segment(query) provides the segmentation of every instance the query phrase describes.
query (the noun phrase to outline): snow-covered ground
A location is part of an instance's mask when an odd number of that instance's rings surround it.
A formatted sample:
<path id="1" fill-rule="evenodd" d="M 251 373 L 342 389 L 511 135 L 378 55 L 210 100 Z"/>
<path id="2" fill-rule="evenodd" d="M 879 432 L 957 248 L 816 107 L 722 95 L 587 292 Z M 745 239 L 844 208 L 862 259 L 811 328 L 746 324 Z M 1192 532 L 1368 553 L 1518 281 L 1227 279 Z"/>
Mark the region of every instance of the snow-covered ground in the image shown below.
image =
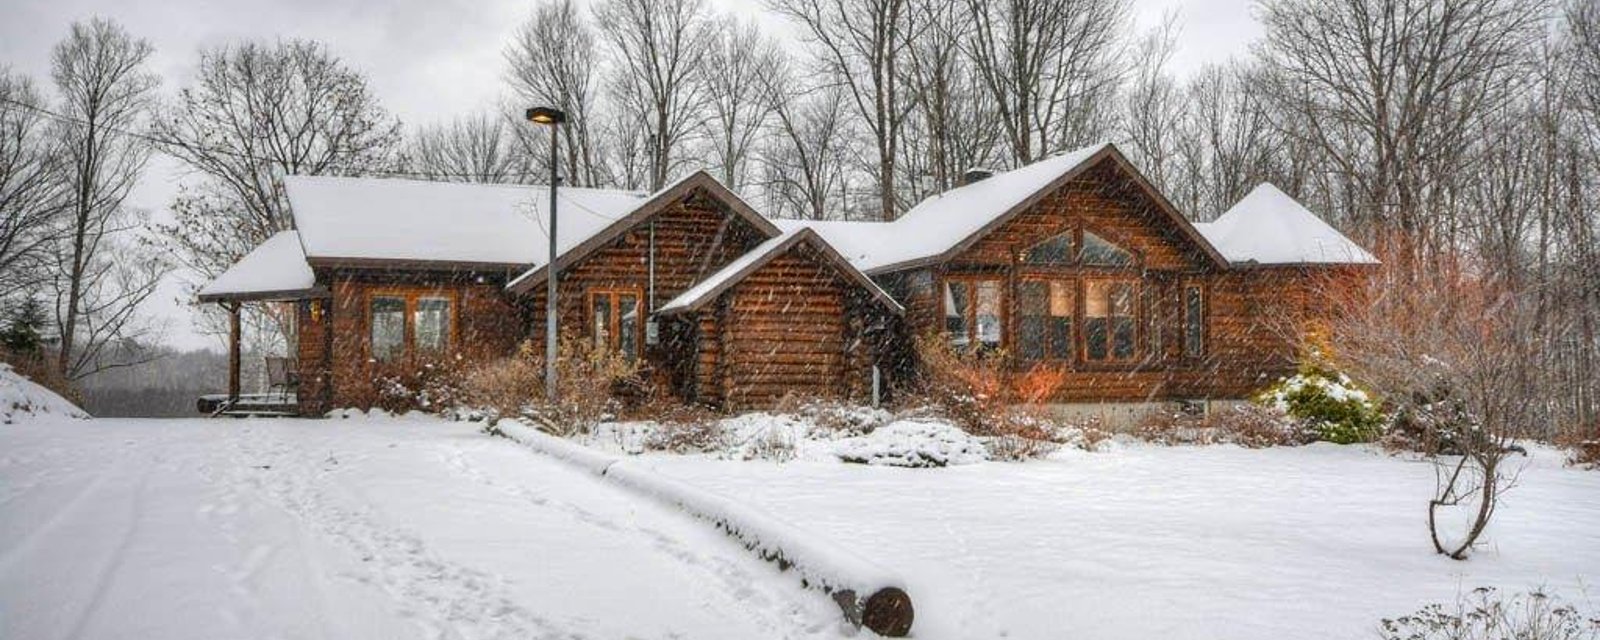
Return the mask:
<path id="1" fill-rule="evenodd" d="M 836 637 L 845 632 L 835 605 L 703 524 L 502 439 L 483 436 L 473 424 L 422 420 L 67 420 L 43 418 L 0 427 L 0 638 L 43 640 L 54 638 L 340 638 L 737 638 Z"/>
<path id="2" fill-rule="evenodd" d="M 1128 446 L 1102 453 L 1060 452 L 1050 459 L 1019 464 L 991 463 L 935 469 L 908 469 L 800 460 L 783 464 L 658 455 L 644 457 L 661 472 L 779 514 L 901 573 L 917 606 L 916 636 L 926 638 L 1375 638 L 1378 620 L 1412 612 L 1430 602 L 1454 603 L 1457 595 L 1483 585 L 1519 591 L 1545 587 L 1592 613 L 1600 612 L 1600 520 L 1600 473 L 1562 468 L 1559 453 L 1538 448 L 1487 533 L 1487 548 L 1463 563 L 1433 555 L 1425 530 L 1425 506 L 1434 483 L 1430 464 L 1390 457 L 1366 448 L 1320 444 L 1306 447 L 1250 450 L 1229 446 L 1189 447 Z"/>
<path id="3" fill-rule="evenodd" d="M 71 420 L 47 416 L 0 427 L 0 638 L 498 638 L 835 637 L 850 634 L 832 603 L 697 520 L 505 439 L 484 437 L 473 424 L 422 419 L 282 420 Z M 1561 468 L 1555 453 L 1537 449 L 1487 535 L 1489 546 L 1465 564 L 1432 555 L 1422 522 L 1432 467 L 1358 447 L 1274 448 L 1123 446 L 1092 454 L 1067 449 L 1047 460 L 916 469 L 843 464 L 802 447 L 798 458 L 784 463 L 656 454 L 635 457 L 636 463 L 775 515 L 901 574 L 917 607 L 917 638 L 1374 638 L 1376 622 L 1487 584 L 1515 591 L 1544 586 L 1594 612 L 1600 595 L 1583 592 L 1600 571 L 1600 473 Z"/>

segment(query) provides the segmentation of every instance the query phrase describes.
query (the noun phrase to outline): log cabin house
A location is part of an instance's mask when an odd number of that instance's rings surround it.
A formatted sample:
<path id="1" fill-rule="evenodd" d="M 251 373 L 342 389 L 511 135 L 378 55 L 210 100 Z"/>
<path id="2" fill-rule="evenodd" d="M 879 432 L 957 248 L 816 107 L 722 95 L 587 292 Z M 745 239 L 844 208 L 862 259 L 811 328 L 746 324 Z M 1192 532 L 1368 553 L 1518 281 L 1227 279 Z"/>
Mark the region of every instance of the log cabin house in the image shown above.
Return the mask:
<path id="1" fill-rule="evenodd" d="M 1368 253 L 1271 185 L 1263 184 L 1211 224 L 1191 224 L 1111 144 L 1101 144 L 983 178 L 927 199 L 893 222 L 769 220 L 705 172 L 696 172 L 653 194 L 574 188 L 558 189 L 558 320 L 564 331 L 639 362 L 645 385 L 683 400 L 735 411 L 769 406 L 788 394 L 865 400 L 915 375 L 912 336 L 938 332 L 958 345 L 1001 350 L 1018 370 L 1047 366 L 1065 371 L 1065 384 L 1051 401 L 1066 407 L 1116 407 L 1243 398 L 1294 367 L 1295 332 L 1332 312 L 1319 295 L 1321 285 L 1377 263 Z M 201 290 L 199 299 L 229 308 L 234 319 L 228 403 L 239 404 L 237 311 L 243 303 L 284 302 L 295 308 L 297 388 L 286 404 L 302 416 L 372 403 L 376 381 L 395 371 L 443 360 L 471 363 L 508 355 L 527 339 L 542 353 L 549 197 L 545 187 L 463 184 L 368 178 L 290 177 L 285 180 L 295 228 L 273 236 Z"/>

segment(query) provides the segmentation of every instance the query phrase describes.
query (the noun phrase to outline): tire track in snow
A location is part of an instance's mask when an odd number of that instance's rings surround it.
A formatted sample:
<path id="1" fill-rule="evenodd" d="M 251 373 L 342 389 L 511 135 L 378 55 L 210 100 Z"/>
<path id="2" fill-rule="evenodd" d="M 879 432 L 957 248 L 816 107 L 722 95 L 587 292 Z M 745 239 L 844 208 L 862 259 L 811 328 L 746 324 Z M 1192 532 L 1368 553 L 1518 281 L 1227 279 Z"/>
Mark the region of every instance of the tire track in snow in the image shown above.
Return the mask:
<path id="1" fill-rule="evenodd" d="M 328 491 L 335 486 L 328 469 L 306 449 L 297 449 L 259 430 L 236 437 L 236 485 L 259 494 L 306 525 L 303 530 L 348 551 L 357 560 L 355 570 L 342 577 L 378 588 L 391 599 L 397 612 L 415 622 L 428 637 L 470 640 L 482 638 L 583 638 L 581 634 L 561 629 L 555 623 L 518 605 L 508 597 L 493 576 L 449 562 L 430 550 L 419 537 L 375 518 L 367 505 L 346 504 Z"/>
<path id="2" fill-rule="evenodd" d="M 762 637 L 798 637 L 792 630 L 799 630 L 802 635 L 820 635 L 827 627 L 795 600 L 757 588 L 759 578 L 751 573 L 745 565 L 756 561 L 739 556 L 734 559 L 704 554 L 680 540 L 655 529 L 621 522 L 594 512 L 578 504 L 545 496 L 520 484 L 500 482 L 471 463 L 458 442 L 440 457 L 446 467 L 471 480 L 537 506 L 558 508 L 580 522 L 616 532 L 638 534 L 652 547 L 686 567 L 706 576 L 724 588 L 750 617 L 768 634 Z M 802 596 L 810 595 L 796 586 L 796 593 Z M 673 513 L 686 519 L 692 519 L 685 514 Z M 622 491 L 614 487 L 607 487 L 612 491 Z"/>
<path id="3" fill-rule="evenodd" d="M 0 574 L 9 573 L 16 562 L 24 558 L 41 542 L 45 540 L 85 503 L 89 497 L 100 491 L 111 476 L 122 470 L 123 462 L 109 467 L 104 467 L 69 499 L 55 510 L 36 527 L 32 528 L 18 543 L 0 554 Z M 23 494 L 37 484 L 36 482 L 10 496 Z"/>
<path id="4" fill-rule="evenodd" d="M 84 607 L 78 614 L 76 621 L 65 637 L 72 639 L 79 638 L 102 604 L 109 589 L 125 560 L 129 549 L 138 532 L 144 513 L 144 506 L 152 465 L 145 464 L 133 489 L 126 516 L 111 555 L 99 564 L 95 572 L 94 586 Z"/>

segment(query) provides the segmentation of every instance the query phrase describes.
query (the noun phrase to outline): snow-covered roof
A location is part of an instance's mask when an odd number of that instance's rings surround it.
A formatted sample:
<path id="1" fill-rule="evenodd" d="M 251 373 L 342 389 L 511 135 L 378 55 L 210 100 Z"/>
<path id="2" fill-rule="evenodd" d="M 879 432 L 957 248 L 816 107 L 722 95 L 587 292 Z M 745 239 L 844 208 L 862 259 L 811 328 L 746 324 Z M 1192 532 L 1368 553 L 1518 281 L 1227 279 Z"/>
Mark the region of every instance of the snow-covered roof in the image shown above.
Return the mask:
<path id="1" fill-rule="evenodd" d="M 681 293 L 658 309 L 658 313 L 669 314 L 692 310 L 718 295 L 772 259 L 784 253 L 798 243 L 808 241 L 833 259 L 838 267 L 881 301 L 897 312 L 903 311 L 902 307 L 875 283 L 840 254 L 813 230 L 801 227 L 787 230 L 779 236 L 769 239 L 736 259 L 715 273 Z"/>
<path id="2" fill-rule="evenodd" d="M 549 191 L 543 186 L 469 184 L 392 179 L 292 176 L 285 178 L 286 190 L 307 258 L 332 262 L 385 260 L 498 265 L 543 265 L 548 249 Z M 602 230 L 642 203 L 641 195 L 634 192 L 577 188 L 559 188 L 558 252 L 563 253 Z"/>
<path id="3" fill-rule="evenodd" d="M 1059 179 L 1077 169 L 1112 145 L 1101 143 L 1056 156 L 927 198 L 893 222 L 779 221 L 780 228 L 789 229 L 805 227 L 814 229 L 858 268 L 869 273 L 886 271 L 898 266 L 935 258 L 953 249 L 1000 219 Z"/>
<path id="4" fill-rule="evenodd" d="M 282 231 L 273 235 L 199 290 L 199 298 L 203 301 L 237 298 L 259 298 L 266 296 L 303 292 L 312 289 L 315 283 L 313 272 L 306 260 L 298 233 L 294 231 Z"/>
<path id="5" fill-rule="evenodd" d="M 1378 264 L 1373 255 L 1329 225 L 1288 195 L 1269 183 L 1262 183 L 1212 223 L 1194 225 L 1216 249 L 1232 263 L 1253 263 L 1265 265 L 1308 264 Z"/>

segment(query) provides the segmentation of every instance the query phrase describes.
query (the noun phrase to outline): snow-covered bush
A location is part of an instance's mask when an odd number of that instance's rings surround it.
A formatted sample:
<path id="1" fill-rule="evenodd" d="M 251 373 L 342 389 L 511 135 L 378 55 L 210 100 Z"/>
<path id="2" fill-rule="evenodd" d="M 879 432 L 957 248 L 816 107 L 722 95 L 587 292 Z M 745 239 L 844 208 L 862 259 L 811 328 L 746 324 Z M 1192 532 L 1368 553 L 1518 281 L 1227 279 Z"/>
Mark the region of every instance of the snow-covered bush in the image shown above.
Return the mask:
<path id="1" fill-rule="evenodd" d="M 716 416 L 703 409 L 686 408 L 676 411 L 662 415 L 643 438 L 644 450 L 672 452 L 680 454 L 717 452 L 724 449 L 727 441 L 726 431 Z"/>
<path id="2" fill-rule="evenodd" d="M 886 410 L 841 402 L 829 399 L 803 398 L 791 395 L 783 398 L 775 408 L 775 413 L 792 415 L 805 420 L 819 430 L 839 436 L 863 435 L 892 420 L 893 414 Z"/>
<path id="3" fill-rule="evenodd" d="M 989 458 L 989 451 L 982 441 L 951 425 L 942 422 L 902 420 L 883 426 L 866 435 L 842 439 L 834 443 L 835 456 L 846 462 L 864 464 L 908 467 L 940 467 L 981 462 Z"/>
<path id="4" fill-rule="evenodd" d="M 1313 367 L 1308 367 L 1293 376 L 1281 380 L 1260 395 L 1258 399 L 1261 404 L 1292 417 L 1317 436 L 1319 440 L 1343 444 L 1373 441 L 1381 434 L 1384 418 L 1383 413 L 1367 392 L 1356 386 L 1349 377 L 1341 373 L 1332 373 Z"/>
<path id="5" fill-rule="evenodd" d="M 393 367 L 373 378 L 373 406 L 394 414 L 402 414 L 412 411 L 441 412 L 453 409 L 465 399 L 464 381 L 460 355 L 422 361 L 413 365 Z"/>
<path id="6" fill-rule="evenodd" d="M 1563 603 L 1553 596 L 1539 591 L 1507 596 L 1490 587 L 1474 589 L 1470 595 L 1459 598 L 1454 607 L 1448 609 L 1441 604 L 1433 604 L 1408 615 L 1382 621 L 1379 627 L 1380 637 L 1386 640 L 1594 640 L 1600 637 L 1600 618 L 1584 614 L 1571 605 Z"/>

